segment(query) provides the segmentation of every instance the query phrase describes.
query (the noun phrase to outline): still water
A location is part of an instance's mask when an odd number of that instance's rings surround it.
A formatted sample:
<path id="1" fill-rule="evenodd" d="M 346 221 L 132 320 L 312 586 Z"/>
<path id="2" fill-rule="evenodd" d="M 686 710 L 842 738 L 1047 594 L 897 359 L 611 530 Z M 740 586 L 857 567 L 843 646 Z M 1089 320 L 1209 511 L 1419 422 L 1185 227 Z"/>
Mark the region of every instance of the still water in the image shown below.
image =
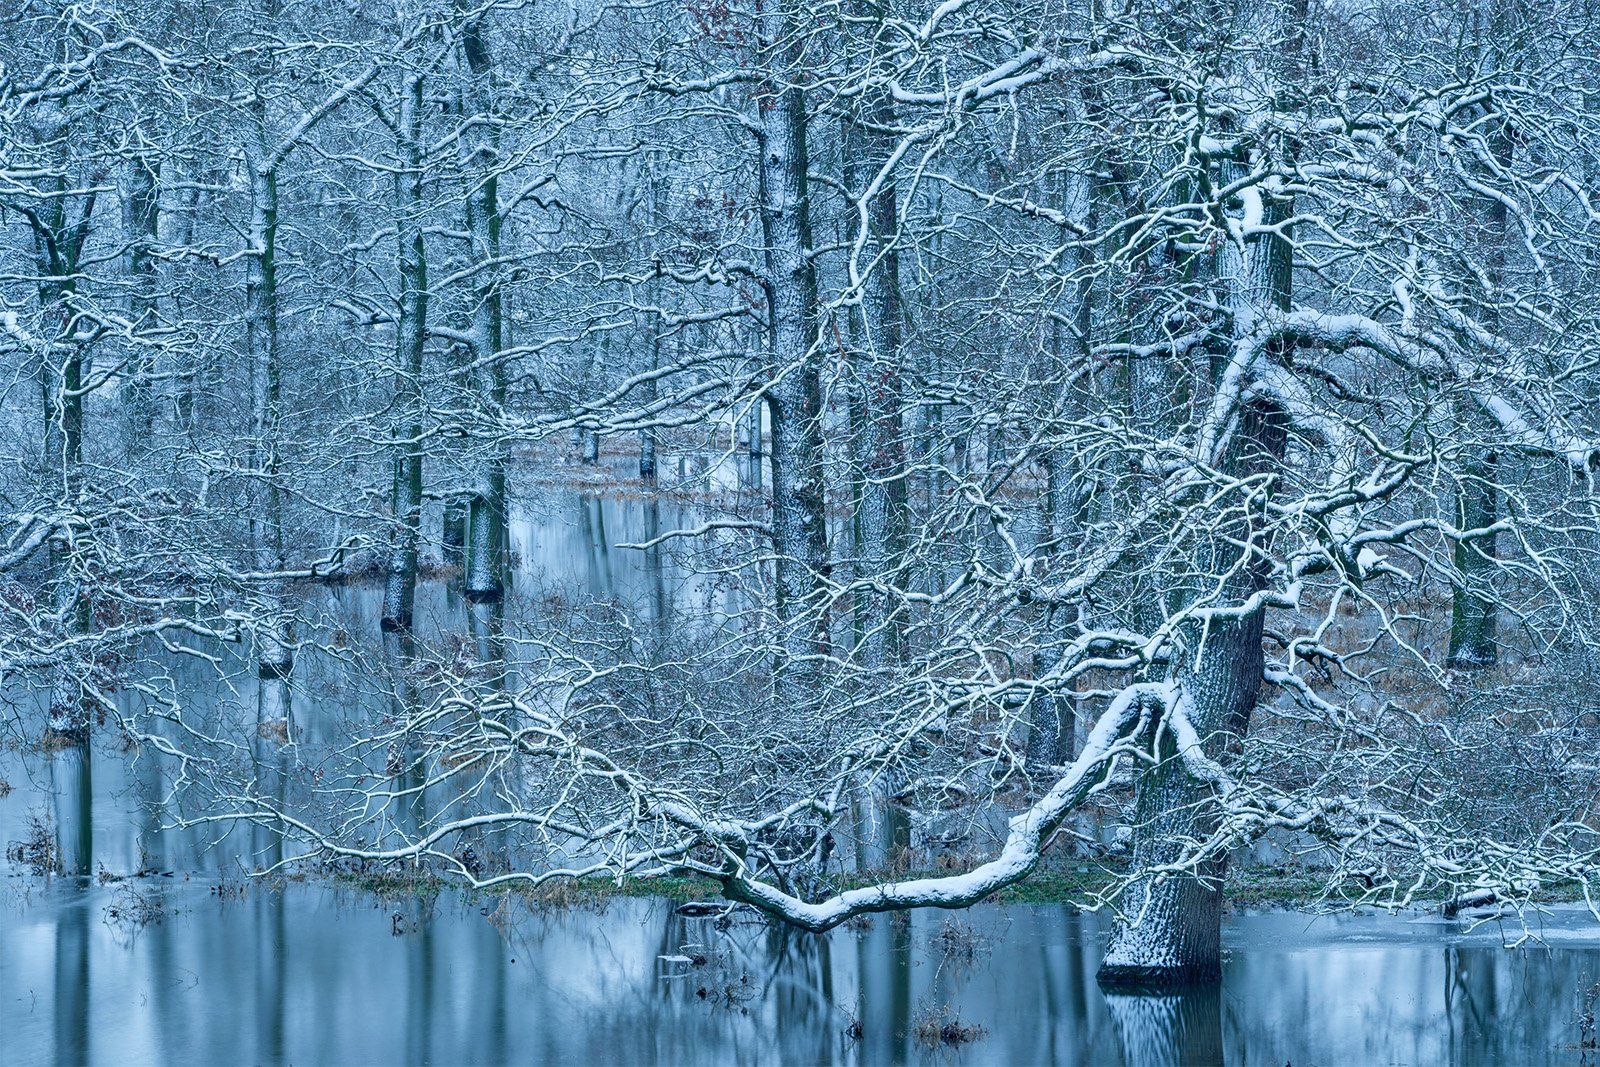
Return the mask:
<path id="1" fill-rule="evenodd" d="M 816 937 L 777 930 L 736 912 L 729 923 L 679 916 L 665 900 L 631 898 L 560 910 L 442 896 L 429 904 L 306 885 L 248 888 L 237 898 L 193 878 L 97 886 L 12 877 L 0 884 L 0 1030 L 5 1063 L 527 1064 L 1124 1064 L 1503 1064 L 1580 1062 L 1579 994 L 1600 974 L 1600 929 L 1571 911 L 1554 914 L 1540 946 L 1506 949 L 1496 929 L 1464 932 L 1418 916 L 1366 915 L 1314 918 L 1284 912 L 1236 915 L 1228 922 L 1229 959 L 1221 991 L 1178 998 L 1106 998 L 1093 983 L 1103 923 L 1060 906 L 981 906 L 956 917 L 924 912 Z M 950 1046 L 935 1031 L 954 1027 L 969 1041 Z"/>
<path id="2" fill-rule="evenodd" d="M 26 701 L 16 702 L 0 742 L 0 846 L 31 841 L 43 825 L 83 877 L 38 875 L 26 861 L 0 863 L 0 1064 L 899 1064 L 1500 1064 L 1584 1062 L 1600 980 L 1600 925 L 1576 908 L 1545 915 L 1536 941 L 1508 949 L 1523 927 L 1448 923 L 1424 914 L 1314 916 L 1285 911 L 1232 914 L 1224 931 L 1230 952 L 1221 989 L 1182 997 L 1104 997 L 1094 983 L 1106 922 L 1061 906 L 982 906 L 963 913 L 881 917 L 818 937 L 773 928 L 742 911 L 717 920 L 682 917 L 663 899 L 624 899 L 568 908 L 536 907 L 511 898 L 390 899 L 313 882 L 264 883 L 246 878 L 262 849 L 246 830 L 173 829 L 159 812 L 170 785 L 160 765 L 99 737 L 82 764 L 30 750 Z M 567 492 L 532 501 L 512 518 L 519 604 L 600 597 L 627 604 L 643 618 L 724 618 L 740 610 L 739 591 L 657 554 L 618 548 L 697 521 L 684 508 Z M 332 652 L 301 657 L 293 697 L 302 746 L 346 736 L 345 719 L 368 717 L 385 696 L 334 642 Z M 216 663 L 182 656 L 160 665 L 161 682 L 192 706 L 249 711 L 258 699 L 249 658 L 219 649 Z M 304 608 L 324 633 L 375 634 L 378 590 L 360 585 L 310 593 Z M 446 582 L 418 589 L 418 637 L 437 640 L 468 630 L 468 610 Z"/>

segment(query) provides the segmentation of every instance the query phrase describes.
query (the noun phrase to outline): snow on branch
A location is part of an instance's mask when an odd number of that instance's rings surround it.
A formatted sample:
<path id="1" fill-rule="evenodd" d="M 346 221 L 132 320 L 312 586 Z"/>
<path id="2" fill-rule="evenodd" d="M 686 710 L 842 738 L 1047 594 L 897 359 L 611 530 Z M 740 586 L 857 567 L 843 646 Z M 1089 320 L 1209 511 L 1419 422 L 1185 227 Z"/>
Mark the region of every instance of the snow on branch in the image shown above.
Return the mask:
<path id="1" fill-rule="evenodd" d="M 1143 750 L 1153 729 L 1175 705 L 1176 686 L 1165 683 L 1140 683 L 1124 689 L 1108 707 L 1090 733 L 1083 750 L 1056 785 L 1033 806 L 1010 819 L 1008 836 L 999 856 L 962 874 L 889 883 L 850 890 L 816 903 L 808 902 L 753 877 L 740 856 L 730 870 L 721 873 L 725 894 L 813 932 L 824 931 L 861 914 L 921 907 L 964 908 L 1028 876 L 1038 864 L 1047 841 L 1070 812 L 1111 778 L 1117 758 Z"/>

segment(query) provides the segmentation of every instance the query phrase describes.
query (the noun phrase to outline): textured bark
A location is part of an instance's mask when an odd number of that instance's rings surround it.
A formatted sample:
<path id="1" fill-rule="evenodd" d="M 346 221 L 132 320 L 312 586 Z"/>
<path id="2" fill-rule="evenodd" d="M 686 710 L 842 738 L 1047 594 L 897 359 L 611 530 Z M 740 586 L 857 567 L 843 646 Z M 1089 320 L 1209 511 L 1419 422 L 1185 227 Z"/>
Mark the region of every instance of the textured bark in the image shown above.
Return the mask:
<path id="1" fill-rule="evenodd" d="M 866 205 L 867 242 L 862 252 L 863 282 L 863 342 L 861 428 L 863 440 L 859 514 L 859 554 L 864 573 L 879 578 L 891 591 L 869 596 L 862 645 L 863 663 L 870 672 L 890 667 L 903 657 L 903 621 L 899 600 L 893 591 L 899 585 L 907 534 L 905 456 L 903 425 L 903 354 L 904 314 L 901 303 L 899 257 L 895 246 L 899 223 L 898 193 L 892 173 L 882 174 L 893 146 L 885 131 L 896 120 L 888 97 L 876 92 L 865 106 L 864 122 L 855 125 L 853 151 L 863 162 L 864 180 L 878 183 Z M 880 17 L 875 5 L 866 4 L 866 14 Z"/>
<path id="2" fill-rule="evenodd" d="M 421 383 L 428 302 L 425 243 L 422 229 L 423 197 L 420 134 L 423 83 L 420 77 L 409 78 L 402 95 L 399 122 L 401 155 L 406 168 L 396 176 L 398 215 L 397 264 L 400 288 L 396 337 L 396 400 L 403 419 L 402 443 L 394 459 L 393 514 L 395 532 L 387 570 L 381 625 L 384 630 L 408 630 L 412 627 L 419 551 L 422 504 L 422 460 Z"/>
<path id="3" fill-rule="evenodd" d="M 817 340 L 817 287 L 813 263 L 807 166 L 807 118 L 804 92 L 792 83 L 769 86 L 760 103 L 760 202 L 774 382 L 767 395 L 771 426 L 771 464 L 775 566 L 775 607 L 782 630 L 782 650 L 776 673 L 779 703 L 792 713 L 808 712 L 817 692 L 817 666 L 812 659 L 825 649 L 827 637 L 816 603 L 826 562 L 821 397 Z M 769 14 L 766 35 L 768 43 L 787 39 L 780 18 Z M 771 61 L 781 65 L 788 57 L 772 56 Z"/>
<path id="4" fill-rule="evenodd" d="M 480 22 L 474 21 L 463 30 L 462 45 L 469 75 L 470 110 L 475 120 L 468 138 L 468 164 L 475 181 L 468 199 L 468 226 L 473 254 L 479 262 L 473 329 L 476 351 L 474 385 L 479 402 L 487 412 L 496 416 L 504 412 L 507 390 L 506 371 L 502 357 L 505 341 L 502 275 L 500 266 L 502 217 L 498 197 L 498 170 L 501 165 L 499 139 L 494 121 L 494 65 Z M 502 598 L 507 570 L 506 489 L 507 460 L 503 443 L 489 444 L 477 461 L 469 508 L 465 589 L 467 599 L 480 602 Z"/>
<path id="5" fill-rule="evenodd" d="M 136 328 L 147 329 L 153 325 L 156 314 L 156 263 L 153 252 L 158 240 L 159 220 L 159 200 L 157 190 L 160 164 L 137 156 L 132 162 L 127 194 L 129 232 L 130 318 Z M 129 359 L 126 381 L 127 444 L 130 455 L 137 456 L 147 451 L 152 440 L 156 414 L 151 378 L 152 365 L 149 357 L 136 345 Z"/>
<path id="6" fill-rule="evenodd" d="M 263 86 L 270 72 L 270 59 L 260 59 L 249 96 L 254 141 L 244 150 L 250 211 L 246 240 L 245 347 L 250 386 L 250 530 L 254 569 L 263 576 L 284 570 L 286 561 L 285 498 L 281 468 L 281 384 L 279 290 L 276 265 L 279 218 L 278 158 L 274 156 Z M 266 578 L 257 591 L 255 651 L 260 682 L 257 711 L 257 743 L 290 739 L 290 695 L 288 682 L 293 666 L 294 626 L 285 604 L 287 588 L 283 580 Z M 275 0 L 262 0 L 257 20 L 266 26 L 276 14 Z"/>
<path id="7" fill-rule="evenodd" d="M 1150 989 L 1216 981 L 1221 973 L 1220 923 L 1226 856 L 1203 863 L 1197 871 L 1142 878 L 1130 888 L 1098 979 L 1107 988 Z M 1185 627 L 1179 674 L 1180 701 L 1209 755 L 1216 758 L 1245 734 L 1262 685 L 1264 612 L 1258 609 L 1241 618 L 1218 619 Z M 1205 838 L 1215 823 L 1209 785 L 1189 776 L 1168 732 L 1156 764 L 1141 779 L 1136 799 L 1134 868 L 1166 867 L 1181 859 L 1186 842 Z M 1263 501 L 1255 500 L 1246 515 L 1235 512 L 1202 547 L 1194 569 L 1202 584 L 1224 574 L 1223 607 L 1239 604 L 1266 587 L 1269 576 L 1262 531 Z M 1223 272 L 1229 285 L 1236 336 L 1250 330 L 1259 311 L 1271 307 L 1287 311 L 1291 294 L 1292 248 L 1282 236 L 1265 236 Z M 1245 401 L 1239 413 L 1239 426 L 1219 462 L 1222 471 L 1237 478 L 1255 477 L 1279 467 L 1287 448 L 1287 428 L 1279 412 Z M 1293 209 L 1287 200 L 1267 199 L 1263 217 L 1268 224 L 1289 218 Z"/>
<path id="8" fill-rule="evenodd" d="M 69 219 L 64 177 L 55 178 L 56 197 L 42 213 L 31 215 L 36 267 L 39 273 L 38 296 L 47 345 L 41 354 L 38 369 L 43 426 L 41 468 L 45 483 L 65 509 L 76 509 L 83 490 L 84 403 L 82 394 L 83 350 L 73 337 L 75 326 L 72 303 L 76 295 L 78 266 L 90 229 L 95 196 L 86 196 L 75 222 Z M 89 705 L 74 672 L 65 664 L 53 670 L 45 742 L 50 749 L 79 748 L 86 769 L 88 761 Z M 72 633 L 83 633 L 89 624 L 89 607 L 80 584 L 70 539 L 57 535 L 49 541 L 47 591 L 55 611 Z"/>
<path id="9" fill-rule="evenodd" d="M 468 519 L 468 503 L 461 499 L 450 499 L 445 502 L 441 510 L 441 528 L 442 560 L 446 565 L 456 567 L 464 566 Z"/>
<path id="10" fill-rule="evenodd" d="M 261 165 L 261 159 L 252 153 L 247 159 L 251 208 L 247 255 L 245 342 L 251 385 L 251 440 L 249 454 L 253 488 L 250 501 L 251 546 L 256 570 L 263 574 L 281 570 L 285 563 L 284 500 L 280 467 L 280 385 L 278 291 L 276 268 L 276 241 L 278 222 L 277 172 Z M 283 582 L 266 579 L 256 637 L 257 673 L 263 678 L 286 678 L 292 669 L 292 626 L 282 608 Z"/>

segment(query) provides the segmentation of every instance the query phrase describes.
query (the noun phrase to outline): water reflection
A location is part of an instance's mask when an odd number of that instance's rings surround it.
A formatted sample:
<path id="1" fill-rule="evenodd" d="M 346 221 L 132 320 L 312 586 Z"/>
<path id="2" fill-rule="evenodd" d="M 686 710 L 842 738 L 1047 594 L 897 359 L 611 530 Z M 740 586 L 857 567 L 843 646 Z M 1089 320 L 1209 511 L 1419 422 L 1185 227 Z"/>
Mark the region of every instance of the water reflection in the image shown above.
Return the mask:
<path id="1" fill-rule="evenodd" d="M 386 899 L 304 885 L 249 889 L 243 899 L 220 899 L 199 883 L 167 885 L 162 919 L 132 931 L 106 917 L 120 889 L 59 881 L 7 897 L 0 909 L 0 1019 L 8 1062 L 505 1063 L 1187 1064 L 1572 1062 L 1579 1037 L 1573 998 L 1600 964 L 1600 932 L 1571 915 L 1562 918 L 1545 948 L 1507 950 L 1492 933 L 1448 934 L 1388 915 L 1308 922 L 1306 916 L 1244 915 L 1229 922 L 1230 959 L 1222 988 L 1169 997 L 1102 997 L 1091 980 L 1100 947 L 1100 922 L 1056 907 L 981 907 L 958 917 L 926 912 L 811 938 L 734 915 L 731 922 L 683 918 L 666 902 L 626 898 L 592 910 L 539 909 L 509 900 Z M 956 1047 L 939 1043 L 939 1023 L 960 1024 L 973 1039 Z"/>
<path id="2" fill-rule="evenodd" d="M 1114 1022 L 1124 1063 L 1154 1067 L 1180 1067 L 1223 1063 L 1220 989 L 1214 986 L 1200 988 L 1173 995 L 1106 995 L 1106 1008 Z"/>
<path id="3" fill-rule="evenodd" d="M 243 871 L 270 868 L 284 853 L 270 822 L 231 832 L 215 826 L 173 828 L 161 765 L 102 737 L 45 753 L 0 752 L 0 774 L 14 789 L 0 800 L 0 844 L 22 840 L 45 814 L 62 869 L 79 877 L 38 878 L 13 866 L 0 876 L 0 1033 L 6 1062 L 529 1063 L 1369 1063 L 1570 1062 L 1577 1042 L 1576 997 L 1600 975 L 1600 930 L 1580 913 L 1561 913 L 1539 947 L 1507 951 L 1491 927 L 1466 936 L 1458 927 L 1391 917 L 1238 916 L 1229 922 L 1226 979 L 1221 990 L 1166 998 L 1103 997 L 1092 979 L 1101 954 L 1102 920 L 1060 908 L 991 908 L 884 918 L 815 938 L 732 915 L 730 924 L 681 917 L 663 901 L 619 900 L 598 911 L 535 911 L 508 900 L 381 899 L 309 885 L 234 890 Z M 553 586 L 626 604 L 664 641 L 676 615 L 737 607 L 729 589 L 675 562 L 673 548 L 621 549 L 699 521 L 673 502 L 566 494 L 522 504 L 510 520 L 517 567 L 509 599 L 470 605 L 447 581 L 418 588 L 416 634 L 384 634 L 366 679 L 338 655 L 303 655 L 290 678 L 256 679 L 253 661 L 223 657 L 221 670 L 190 656 L 167 662 L 151 690 L 173 689 L 206 721 L 255 723 L 249 749 L 257 796 L 278 803 L 297 768 L 297 750 L 348 735 L 348 719 L 413 721 L 422 696 L 420 647 L 456 642 L 466 674 L 489 695 L 515 686 L 517 613 Z M 413 739 L 402 735 L 380 763 L 396 794 L 390 813 L 399 839 L 479 801 L 473 789 L 516 791 L 515 763 L 431 791 Z M 894 862 L 909 834 L 902 811 L 862 790 L 854 844 L 867 866 Z M 380 587 L 318 591 L 325 630 L 377 637 Z M 699 468 L 706 480 L 759 480 L 759 456 Z M 479 839 L 474 863 L 505 865 L 498 841 Z M 100 869 L 150 875 L 104 886 L 85 877 Z M 944 1044 L 944 1023 L 973 1042 Z"/>
<path id="4" fill-rule="evenodd" d="M 55 924 L 51 1015 L 53 1022 L 53 1045 L 56 1062 L 64 1065 L 90 1062 L 89 1025 L 90 998 L 89 903 L 81 899 L 71 899 L 58 915 Z"/>

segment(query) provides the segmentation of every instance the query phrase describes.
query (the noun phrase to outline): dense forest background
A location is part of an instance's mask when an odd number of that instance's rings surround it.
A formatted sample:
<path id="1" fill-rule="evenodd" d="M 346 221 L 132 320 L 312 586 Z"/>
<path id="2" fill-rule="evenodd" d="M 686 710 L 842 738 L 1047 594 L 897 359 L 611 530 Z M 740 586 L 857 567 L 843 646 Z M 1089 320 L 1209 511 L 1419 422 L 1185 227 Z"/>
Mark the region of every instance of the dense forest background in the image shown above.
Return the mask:
<path id="1" fill-rule="evenodd" d="M 1118 916 L 1101 981 L 1145 986 L 1216 976 L 1227 857 L 1266 837 L 1308 851 L 1321 889 L 1338 901 L 1588 890 L 1597 869 L 1596 467 L 1600 465 L 1600 14 L 1585 0 L 1444 2 L 969 0 L 816 3 L 234 0 L 12 0 L 0 14 L 0 656 L 10 734 L 80 776 L 106 745 L 170 767 L 167 818 L 195 827 L 249 822 L 266 835 L 259 862 L 384 865 L 483 883 L 696 873 L 783 921 L 822 930 L 865 912 L 974 903 L 1075 849 L 1102 855 L 1115 876 L 1084 899 Z M 614 549 L 646 559 L 656 586 L 640 599 L 522 586 L 509 517 L 539 484 L 596 485 L 642 502 L 645 534 Z M 353 624 L 318 599 L 328 584 L 373 588 L 373 610 Z M 438 585 L 460 594 L 460 609 L 424 620 L 417 605 Z M 194 669 L 226 679 L 233 702 L 198 700 Z M 337 727 L 306 722 L 306 705 L 345 701 Z"/>

